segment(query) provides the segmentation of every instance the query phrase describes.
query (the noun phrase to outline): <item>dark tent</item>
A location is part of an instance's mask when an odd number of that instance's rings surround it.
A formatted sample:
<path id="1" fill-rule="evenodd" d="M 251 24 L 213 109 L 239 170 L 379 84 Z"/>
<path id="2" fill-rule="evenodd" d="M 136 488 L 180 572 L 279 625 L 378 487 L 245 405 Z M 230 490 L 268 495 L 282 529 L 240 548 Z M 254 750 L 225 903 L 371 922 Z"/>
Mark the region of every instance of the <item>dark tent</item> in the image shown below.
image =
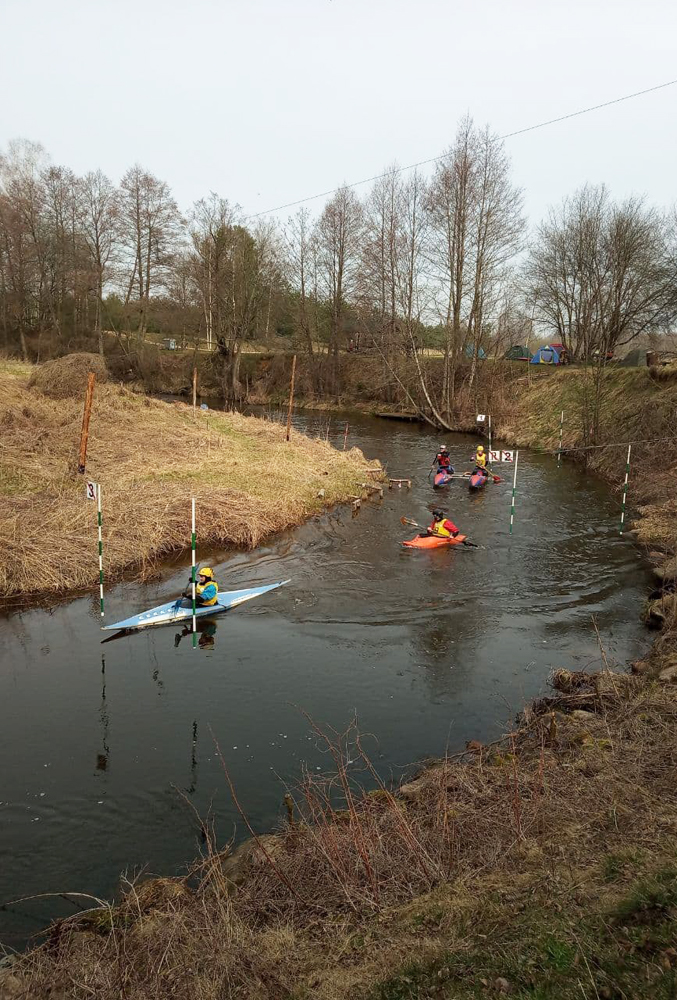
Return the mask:
<path id="1" fill-rule="evenodd" d="M 504 360 L 521 360 L 525 361 L 530 359 L 531 354 L 527 346 L 520 345 L 513 345 L 504 353 Z"/>
<path id="2" fill-rule="evenodd" d="M 639 348 L 634 348 L 620 360 L 619 364 L 623 366 L 641 366 L 645 367 L 647 364 L 646 350 Z"/>
<path id="3" fill-rule="evenodd" d="M 558 365 L 560 362 L 559 352 L 553 347 L 549 345 L 544 345 L 538 349 L 531 359 L 531 364 L 537 364 Z"/>

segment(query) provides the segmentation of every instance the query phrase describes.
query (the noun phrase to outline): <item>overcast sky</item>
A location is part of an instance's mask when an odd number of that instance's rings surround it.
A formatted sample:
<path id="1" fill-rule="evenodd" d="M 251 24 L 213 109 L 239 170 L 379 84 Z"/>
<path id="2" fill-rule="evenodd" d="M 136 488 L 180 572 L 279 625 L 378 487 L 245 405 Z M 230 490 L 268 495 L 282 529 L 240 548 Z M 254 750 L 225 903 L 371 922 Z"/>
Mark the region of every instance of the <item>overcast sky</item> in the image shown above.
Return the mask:
<path id="1" fill-rule="evenodd" d="M 501 134 L 677 78 L 677 3 L 673 0 L 466 0 L 161 0 L 0 0 L 0 149 L 12 138 L 23 137 L 42 142 L 54 161 L 81 173 L 99 167 L 117 182 L 128 166 L 137 161 L 169 183 L 182 209 L 212 189 L 252 213 L 373 175 L 395 160 L 403 165 L 438 155 L 452 140 L 459 117 L 466 112 Z M 616 196 L 638 191 L 662 206 L 677 201 L 677 90 L 676 86 L 506 141 L 517 183 L 523 187 L 531 221 L 584 181 L 606 182 Z"/>

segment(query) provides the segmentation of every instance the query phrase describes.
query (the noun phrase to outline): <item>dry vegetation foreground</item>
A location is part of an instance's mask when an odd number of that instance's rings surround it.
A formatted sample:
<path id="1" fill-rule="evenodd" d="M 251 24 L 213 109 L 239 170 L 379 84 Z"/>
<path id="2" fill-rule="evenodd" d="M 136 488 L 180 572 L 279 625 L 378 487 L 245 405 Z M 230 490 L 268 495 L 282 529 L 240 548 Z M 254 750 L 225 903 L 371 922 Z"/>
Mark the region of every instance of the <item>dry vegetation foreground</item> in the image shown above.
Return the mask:
<path id="1" fill-rule="evenodd" d="M 210 546 L 226 544 L 253 547 L 269 534 L 297 524 L 326 506 L 360 494 L 366 477 L 364 456 L 356 449 L 343 453 L 293 431 L 289 443 L 280 424 L 238 414 L 199 410 L 195 417 L 189 405 L 154 400 L 115 385 L 97 383 L 91 420 L 86 477 L 74 474 L 88 364 L 71 355 L 40 377 L 27 366 L 11 362 L 0 363 L 0 597 L 59 593 L 94 586 L 98 579 L 95 503 L 85 500 L 85 477 L 102 484 L 104 531 L 104 575 L 110 580 L 131 566 L 146 574 L 162 555 L 190 546 L 190 497 L 197 499 L 198 554 L 208 554 Z"/>

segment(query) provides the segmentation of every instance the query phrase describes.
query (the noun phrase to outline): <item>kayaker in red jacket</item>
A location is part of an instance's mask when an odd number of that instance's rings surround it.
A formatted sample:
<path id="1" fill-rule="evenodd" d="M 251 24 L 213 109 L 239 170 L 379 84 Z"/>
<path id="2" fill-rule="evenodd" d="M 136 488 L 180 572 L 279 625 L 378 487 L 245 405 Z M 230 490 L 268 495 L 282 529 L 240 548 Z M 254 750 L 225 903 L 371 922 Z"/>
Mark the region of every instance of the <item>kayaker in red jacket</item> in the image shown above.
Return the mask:
<path id="1" fill-rule="evenodd" d="M 453 473 L 453 468 L 451 464 L 449 453 L 445 445 L 442 445 L 435 458 L 438 467 L 438 471 L 444 470 Z"/>
<path id="2" fill-rule="evenodd" d="M 426 532 L 420 537 L 427 537 L 431 536 L 442 537 L 456 537 L 459 533 L 459 529 L 450 519 L 446 518 L 445 514 L 440 508 L 433 510 L 433 520 Z"/>

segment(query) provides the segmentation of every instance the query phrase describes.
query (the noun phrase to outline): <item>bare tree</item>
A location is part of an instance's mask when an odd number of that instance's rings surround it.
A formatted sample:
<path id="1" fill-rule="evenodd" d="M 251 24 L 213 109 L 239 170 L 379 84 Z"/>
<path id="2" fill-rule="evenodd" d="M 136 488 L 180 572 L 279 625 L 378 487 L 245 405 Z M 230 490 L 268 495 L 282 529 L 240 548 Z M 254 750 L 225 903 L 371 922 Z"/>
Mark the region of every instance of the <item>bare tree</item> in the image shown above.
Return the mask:
<path id="1" fill-rule="evenodd" d="M 525 276 L 541 320 L 575 356 L 588 359 L 606 355 L 645 332 L 650 332 L 662 324 L 669 309 L 677 274 L 674 251 L 670 248 L 668 222 L 661 214 L 645 205 L 642 199 L 630 198 L 621 203 L 613 203 L 605 186 L 592 187 L 587 185 L 550 212 L 547 220 L 539 226 L 525 268 Z"/>
<path id="2" fill-rule="evenodd" d="M 168 185 L 136 165 L 127 171 L 121 182 L 120 212 L 123 236 L 127 254 L 127 274 L 125 306 L 129 306 L 135 289 L 137 294 L 138 308 L 138 332 L 142 337 L 147 330 L 148 311 L 151 292 L 162 286 L 166 281 L 181 234 L 181 217 Z"/>
<path id="3" fill-rule="evenodd" d="M 337 393 L 339 382 L 339 353 L 343 332 L 343 323 L 347 297 L 353 292 L 358 268 L 363 221 L 362 207 L 353 190 L 344 185 L 333 196 L 324 209 L 318 223 L 316 231 L 321 278 L 330 309 L 331 320 L 329 349 L 332 359 L 332 390 Z"/>
<path id="4" fill-rule="evenodd" d="M 120 206 L 118 192 L 108 178 L 99 170 L 85 176 L 78 184 L 79 229 L 86 247 L 89 265 L 95 288 L 96 300 L 94 330 L 97 339 L 99 352 L 103 357 L 104 351 L 102 317 L 104 288 L 112 272 L 120 247 Z"/>

